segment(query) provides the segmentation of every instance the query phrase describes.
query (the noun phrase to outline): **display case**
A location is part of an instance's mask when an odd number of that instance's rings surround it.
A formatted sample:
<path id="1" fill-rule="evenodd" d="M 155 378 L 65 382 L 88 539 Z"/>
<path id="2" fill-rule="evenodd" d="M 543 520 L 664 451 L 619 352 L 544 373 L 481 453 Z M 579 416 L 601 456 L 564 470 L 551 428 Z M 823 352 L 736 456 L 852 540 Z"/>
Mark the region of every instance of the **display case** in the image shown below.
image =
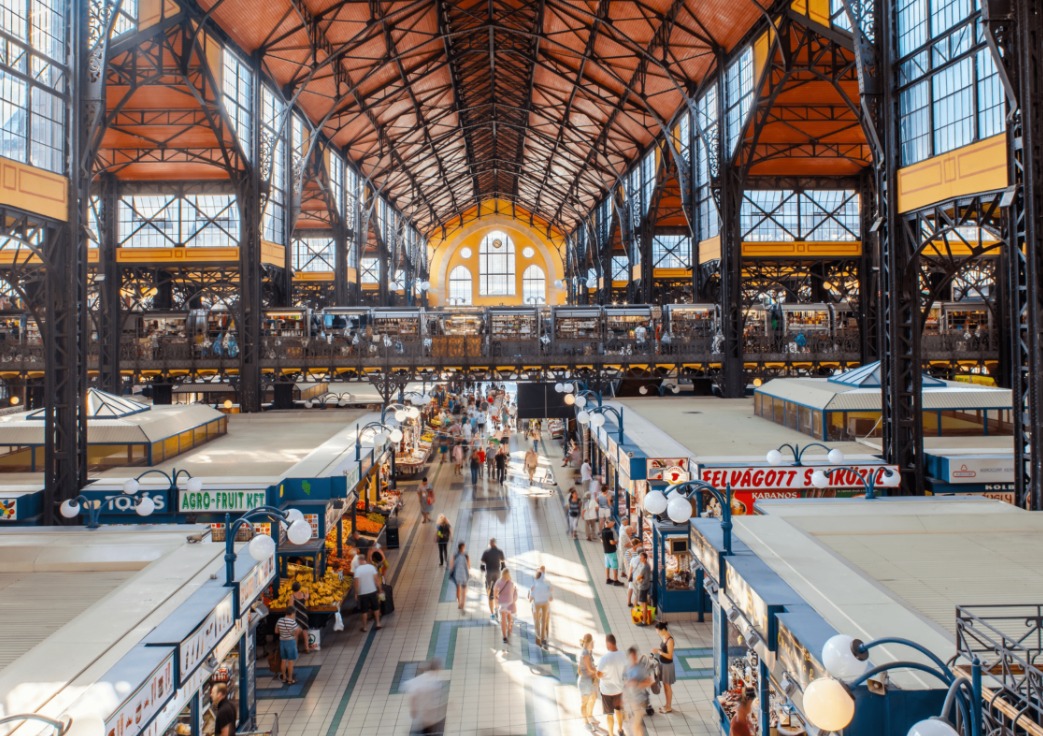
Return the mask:
<path id="1" fill-rule="evenodd" d="M 485 334 L 485 311 L 479 309 L 451 308 L 443 311 L 440 317 L 441 323 L 439 333 L 446 336 L 476 336 Z"/>
<path id="2" fill-rule="evenodd" d="M 311 335 L 311 310 L 306 308 L 296 308 L 294 309 L 265 309 L 262 313 L 262 322 L 263 334 L 268 336 L 302 338 L 307 340 Z"/>
<path id="3" fill-rule="evenodd" d="M 419 339 L 422 334 L 423 314 L 418 308 L 384 308 L 371 310 L 371 324 L 374 335 L 385 335 L 407 341 Z"/>
<path id="4" fill-rule="evenodd" d="M 347 334 L 363 330 L 370 323 L 370 309 L 365 307 L 328 307 L 322 311 L 322 326 L 328 331 L 342 330 Z"/>
<path id="5" fill-rule="evenodd" d="M 649 343 L 654 341 L 653 307 L 646 305 L 635 305 L 631 306 L 608 306 L 604 307 L 605 340 L 609 349 L 636 343 L 636 331 L 639 326 L 646 327 L 645 342 Z"/>
<path id="6" fill-rule="evenodd" d="M 829 305 L 823 304 L 784 304 L 782 307 L 787 333 L 791 336 L 801 333 L 812 333 L 831 334 L 831 311 Z"/>
<path id="7" fill-rule="evenodd" d="M 593 355 L 601 352 L 602 311 L 600 307 L 574 307 L 562 308 L 554 308 L 552 319 L 553 323 L 553 346 L 555 351 L 573 355 Z"/>
<path id="8" fill-rule="evenodd" d="M 666 329 L 675 341 L 683 341 L 695 338 L 710 337 L 717 331 L 718 315 L 718 306 L 710 304 L 689 304 L 687 305 L 668 305 L 664 307 L 665 313 Z"/>
<path id="9" fill-rule="evenodd" d="M 703 572 L 691 552 L 690 526 L 686 524 L 677 525 L 663 519 L 652 524 L 653 571 L 655 579 L 656 604 L 661 614 L 689 614 L 697 612 L 703 591 Z"/>

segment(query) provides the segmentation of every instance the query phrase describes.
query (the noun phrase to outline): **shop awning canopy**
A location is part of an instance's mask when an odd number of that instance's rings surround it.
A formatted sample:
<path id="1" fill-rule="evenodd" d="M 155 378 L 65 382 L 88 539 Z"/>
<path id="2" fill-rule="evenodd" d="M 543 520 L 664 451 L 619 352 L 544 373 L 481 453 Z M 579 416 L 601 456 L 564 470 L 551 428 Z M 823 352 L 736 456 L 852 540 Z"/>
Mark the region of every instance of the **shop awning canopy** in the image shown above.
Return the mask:
<path id="1" fill-rule="evenodd" d="M 852 370 L 845 371 L 827 380 L 831 383 L 861 388 L 878 388 L 882 387 L 881 378 L 881 365 L 880 360 Z M 922 387 L 943 387 L 947 384 L 943 381 L 926 374 L 922 374 Z"/>

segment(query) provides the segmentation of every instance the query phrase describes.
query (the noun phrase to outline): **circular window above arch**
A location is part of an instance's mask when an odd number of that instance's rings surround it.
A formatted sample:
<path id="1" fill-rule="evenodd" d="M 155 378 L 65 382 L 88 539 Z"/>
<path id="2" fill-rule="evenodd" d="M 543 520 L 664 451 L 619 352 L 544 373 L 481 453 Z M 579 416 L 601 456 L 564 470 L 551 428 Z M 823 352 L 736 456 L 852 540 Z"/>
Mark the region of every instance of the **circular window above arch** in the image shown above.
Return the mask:
<path id="1" fill-rule="evenodd" d="M 472 250 L 468 247 L 463 247 L 460 252 L 461 257 L 465 259 L 470 259 L 473 254 Z"/>
<path id="2" fill-rule="evenodd" d="M 525 258 L 533 258 L 535 254 L 535 250 L 530 246 L 528 246 L 523 249 L 522 253 Z"/>
<path id="3" fill-rule="evenodd" d="M 502 240 L 497 238 L 493 240 L 492 244 L 493 248 L 498 249 L 502 248 L 503 244 Z"/>

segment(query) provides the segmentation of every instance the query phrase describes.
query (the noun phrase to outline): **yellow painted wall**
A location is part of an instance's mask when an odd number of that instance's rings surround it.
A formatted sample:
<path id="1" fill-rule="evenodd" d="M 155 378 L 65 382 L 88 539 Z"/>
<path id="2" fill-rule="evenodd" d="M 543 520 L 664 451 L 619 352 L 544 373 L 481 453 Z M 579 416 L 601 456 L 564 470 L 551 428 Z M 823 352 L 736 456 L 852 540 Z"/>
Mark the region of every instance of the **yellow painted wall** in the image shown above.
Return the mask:
<path id="1" fill-rule="evenodd" d="M 66 178 L 48 171 L 4 158 L 0 158 L 0 204 L 16 208 L 56 220 L 68 221 L 68 182 Z"/>
<path id="2" fill-rule="evenodd" d="M 898 170 L 897 178 L 899 211 L 909 212 L 931 204 L 962 196 L 1002 189 L 1008 186 L 1008 175 L 1006 134 L 1000 134 Z"/>
<path id="3" fill-rule="evenodd" d="M 509 214 L 496 214 L 488 203 L 483 203 L 481 216 L 447 232 L 445 238 L 431 237 L 429 241 L 429 278 L 431 285 L 428 295 L 429 305 L 447 305 L 449 273 L 460 264 L 466 266 L 472 274 L 472 303 L 476 306 L 523 306 L 523 276 L 525 269 L 534 264 L 542 268 L 546 278 L 547 304 L 565 304 L 566 291 L 555 287 L 555 282 L 564 278 L 563 258 L 565 243 L 564 237 L 555 231 L 548 237 L 546 230 L 530 229 L 527 218 L 513 217 Z M 493 230 L 500 230 L 508 234 L 513 241 L 515 250 L 515 294 L 510 296 L 479 297 L 479 250 L 483 238 Z M 532 258 L 526 258 L 522 253 L 527 246 L 531 246 L 535 252 Z M 501 203 L 500 211 L 508 213 L 512 210 L 509 204 Z M 464 260 L 461 251 L 466 247 L 470 249 L 471 257 Z"/>

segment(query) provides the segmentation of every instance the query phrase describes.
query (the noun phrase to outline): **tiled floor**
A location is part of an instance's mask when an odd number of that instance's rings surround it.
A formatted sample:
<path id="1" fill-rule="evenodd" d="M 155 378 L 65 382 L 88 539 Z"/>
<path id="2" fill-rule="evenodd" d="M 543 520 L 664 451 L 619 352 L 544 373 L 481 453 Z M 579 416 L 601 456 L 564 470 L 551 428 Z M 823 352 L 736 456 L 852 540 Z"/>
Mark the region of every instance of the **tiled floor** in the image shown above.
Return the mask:
<path id="1" fill-rule="evenodd" d="M 470 487 L 469 478 L 454 476 L 451 464 L 431 466 L 428 474 L 436 490 L 436 513 L 445 513 L 454 527 L 454 541 L 466 540 L 474 569 L 466 615 L 459 614 L 443 568 L 438 567 L 433 525 L 420 525 L 416 495 L 405 494 L 401 550 L 390 553 L 396 609 L 382 631 L 359 632 L 358 621 L 348 617 L 344 632 L 323 631 L 322 652 L 303 656 L 299 664 L 321 667 L 303 697 L 260 700 L 259 712 L 279 714 L 279 736 L 352 736 L 358 734 L 409 734 L 409 704 L 399 685 L 414 675 L 417 665 L 436 655 L 446 666 L 441 674 L 448 688 L 445 733 L 465 735 L 589 734 L 579 715 L 575 660 L 583 633 L 594 633 L 597 655 L 604 652 L 603 633 L 615 632 L 622 650 L 633 644 L 646 652 L 659 643 L 655 631 L 631 625 L 624 588 L 604 585 L 600 543 L 568 540 L 561 496 L 549 483 L 533 488 L 519 476 L 524 449 L 518 444 L 514 449 L 508 487 L 503 490 L 480 479 L 476 490 Z M 648 734 L 717 734 L 718 729 L 712 703 L 710 623 L 676 623 L 671 626 L 678 651 L 678 681 L 675 686 L 674 713 L 645 719 Z M 480 590 L 478 560 L 490 537 L 496 537 L 520 586 L 519 623 L 509 645 L 504 646 Z M 525 594 L 537 566 L 546 565 L 554 593 L 550 651 L 536 649 Z M 560 469 L 560 447 L 547 442 L 542 460 L 547 478 L 552 472 L 564 489 L 571 483 L 571 473 Z M 278 687 L 262 673 L 258 688 Z M 655 706 L 663 704 L 661 695 L 652 697 Z"/>

